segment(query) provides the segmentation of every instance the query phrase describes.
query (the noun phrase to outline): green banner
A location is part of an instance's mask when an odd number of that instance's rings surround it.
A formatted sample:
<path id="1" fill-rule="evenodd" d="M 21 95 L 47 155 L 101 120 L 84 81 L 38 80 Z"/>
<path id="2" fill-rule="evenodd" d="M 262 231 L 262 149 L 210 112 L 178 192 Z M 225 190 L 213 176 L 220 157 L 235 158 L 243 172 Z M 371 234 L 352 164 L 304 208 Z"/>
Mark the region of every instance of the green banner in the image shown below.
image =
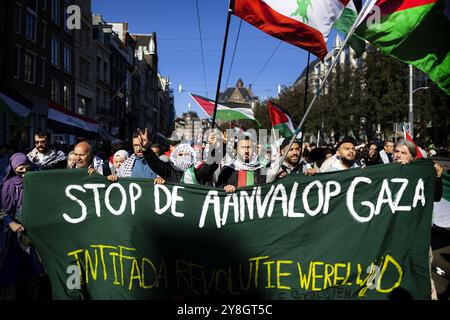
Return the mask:
<path id="1" fill-rule="evenodd" d="M 82 169 L 28 173 L 25 177 L 24 211 L 22 221 L 49 274 L 55 299 L 237 299 L 247 298 L 268 299 L 384 299 L 401 298 L 430 299 L 429 255 L 432 210 L 436 176 L 432 161 L 422 160 L 403 166 L 395 164 L 308 176 L 292 175 L 273 183 L 237 190 L 236 194 L 226 195 L 223 190 L 208 187 L 176 184 L 158 185 L 139 179 L 123 179 L 113 184 L 100 175 L 90 176 Z"/>

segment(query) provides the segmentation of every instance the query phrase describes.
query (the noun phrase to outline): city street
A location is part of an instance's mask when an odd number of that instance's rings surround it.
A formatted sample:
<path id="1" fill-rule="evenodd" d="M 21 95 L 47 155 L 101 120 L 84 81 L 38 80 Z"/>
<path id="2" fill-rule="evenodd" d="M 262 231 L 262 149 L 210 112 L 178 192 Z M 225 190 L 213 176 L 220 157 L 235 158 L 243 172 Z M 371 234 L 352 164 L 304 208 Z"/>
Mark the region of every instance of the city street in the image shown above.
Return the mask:
<path id="1" fill-rule="evenodd" d="M 434 282 L 438 300 L 450 300 L 450 41 L 450 0 L 187 0 L 1 0 L 0 5 L 0 255 L 0 300 L 149 300 L 183 302 L 179 315 L 210 315 L 219 310 L 189 306 L 190 301 L 238 301 L 225 310 L 231 315 L 254 314 L 263 309 L 242 307 L 238 303 L 248 300 L 432 300 L 428 286 Z M 17 317 L 23 309 L 12 307 Z"/>

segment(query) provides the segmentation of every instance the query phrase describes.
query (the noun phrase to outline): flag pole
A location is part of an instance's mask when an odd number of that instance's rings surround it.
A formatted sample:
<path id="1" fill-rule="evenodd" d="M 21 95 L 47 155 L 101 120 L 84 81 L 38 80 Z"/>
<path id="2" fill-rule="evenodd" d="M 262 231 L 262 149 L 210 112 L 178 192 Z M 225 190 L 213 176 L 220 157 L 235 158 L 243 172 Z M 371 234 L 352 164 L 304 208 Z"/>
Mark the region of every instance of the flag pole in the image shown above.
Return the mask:
<path id="1" fill-rule="evenodd" d="M 306 114 L 307 102 L 307 95 L 309 87 L 309 75 L 310 57 L 311 53 L 309 52 L 308 51 L 307 66 L 306 73 L 306 77 L 304 99 L 304 114 Z M 299 158 L 301 159 L 303 154 L 303 141 L 304 135 L 303 132 L 300 141 L 300 154 Z"/>
<path id="2" fill-rule="evenodd" d="M 277 141 L 275 131 L 273 124 L 272 115 L 270 111 L 270 107 L 269 104 L 271 104 L 270 97 L 267 101 L 267 103 L 268 113 L 272 129 L 271 130 L 271 134 L 273 135 L 273 139 L 274 143 Z"/>
<path id="3" fill-rule="evenodd" d="M 215 125 L 216 114 L 220 90 L 222 76 L 224 61 L 226 50 L 228 36 L 230 23 L 231 15 L 233 11 L 234 5 L 234 0 L 229 0 L 229 4 L 227 17 L 226 26 L 223 45 L 221 60 L 217 86 L 215 99 L 214 106 L 214 110 L 212 120 L 212 127 L 210 128 L 214 129 Z"/>
<path id="4" fill-rule="evenodd" d="M 316 92 L 306 111 L 291 140 L 287 148 L 289 151 L 297 135 L 301 130 L 306 119 L 315 101 L 320 94 L 322 89 L 332 70 L 336 64 L 344 48 L 347 44 L 350 38 L 360 23 L 367 15 L 370 12 L 376 1 L 374 0 L 367 0 L 358 16 L 348 33 L 341 47 L 333 60 L 331 65 L 328 69 L 326 74 L 319 88 Z M 281 159 L 276 168 L 275 173 L 272 177 L 274 180 L 280 169 L 282 164 L 287 156 L 288 152 L 285 152 Z"/>

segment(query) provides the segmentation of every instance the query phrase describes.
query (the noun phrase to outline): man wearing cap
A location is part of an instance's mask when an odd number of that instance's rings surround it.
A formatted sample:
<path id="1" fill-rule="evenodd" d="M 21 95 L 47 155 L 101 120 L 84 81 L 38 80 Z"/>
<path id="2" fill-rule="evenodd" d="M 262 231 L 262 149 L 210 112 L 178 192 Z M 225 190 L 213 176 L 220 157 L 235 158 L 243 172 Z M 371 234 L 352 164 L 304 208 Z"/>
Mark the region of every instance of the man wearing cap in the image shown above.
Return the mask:
<path id="1" fill-rule="evenodd" d="M 275 172 L 276 166 L 270 169 L 267 175 L 267 182 L 271 182 L 279 179 L 284 177 L 289 174 L 298 173 L 303 173 L 306 175 L 314 175 L 317 171 L 310 166 L 307 162 L 300 158 L 301 149 L 301 145 L 298 140 L 294 140 L 288 152 L 287 148 L 290 142 L 291 138 L 285 138 L 282 142 L 280 146 L 280 156 L 282 157 L 287 152 L 286 158 L 281 166 L 275 179 L 273 179 Z"/>
<path id="2" fill-rule="evenodd" d="M 345 137 L 338 143 L 335 155 L 325 161 L 320 168 L 320 172 L 328 172 L 344 170 L 355 168 L 359 167 L 355 160 L 356 156 L 356 151 L 355 149 L 356 143 L 353 137 Z"/>

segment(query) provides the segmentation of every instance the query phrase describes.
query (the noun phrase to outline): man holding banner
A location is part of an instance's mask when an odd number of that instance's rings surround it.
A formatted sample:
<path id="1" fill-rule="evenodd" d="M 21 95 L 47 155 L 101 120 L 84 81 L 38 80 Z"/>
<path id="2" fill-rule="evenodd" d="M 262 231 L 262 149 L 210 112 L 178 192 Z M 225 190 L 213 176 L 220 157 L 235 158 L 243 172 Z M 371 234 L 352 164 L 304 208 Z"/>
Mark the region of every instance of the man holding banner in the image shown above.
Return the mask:
<path id="1" fill-rule="evenodd" d="M 288 153 L 283 164 L 281 166 L 277 176 L 275 180 L 282 178 L 289 174 L 296 173 L 303 173 L 307 175 L 314 175 L 318 171 L 314 169 L 300 157 L 301 151 L 301 145 L 299 141 L 295 140 L 289 151 L 287 148 L 290 142 L 290 138 L 285 138 L 282 142 L 280 146 L 280 154 L 283 155 L 286 153 Z M 272 170 L 269 170 L 267 177 L 267 182 L 273 181 L 272 176 L 276 173 Z"/>
<path id="2" fill-rule="evenodd" d="M 417 157 L 418 153 L 415 144 L 408 140 L 401 139 L 395 144 L 394 155 L 394 162 L 403 164 L 407 164 L 412 161 Z M 436 177 L 437 175 L 436 183 L 436 187 L 434 197 L 434 201 L 437 202 L 441 200 L 442 194 L 442 178 L 443 168 L 436 162 L 434 162 L 434 167 L 436 171 Z M 437 292 L 432 278 L 431 281 L 431 297 L 433 300 L 437 300 Z M 430 274 L 431 279 L 431 268 L 433 257 L 432 249 L 430 246 L 429 256 Z"/>

